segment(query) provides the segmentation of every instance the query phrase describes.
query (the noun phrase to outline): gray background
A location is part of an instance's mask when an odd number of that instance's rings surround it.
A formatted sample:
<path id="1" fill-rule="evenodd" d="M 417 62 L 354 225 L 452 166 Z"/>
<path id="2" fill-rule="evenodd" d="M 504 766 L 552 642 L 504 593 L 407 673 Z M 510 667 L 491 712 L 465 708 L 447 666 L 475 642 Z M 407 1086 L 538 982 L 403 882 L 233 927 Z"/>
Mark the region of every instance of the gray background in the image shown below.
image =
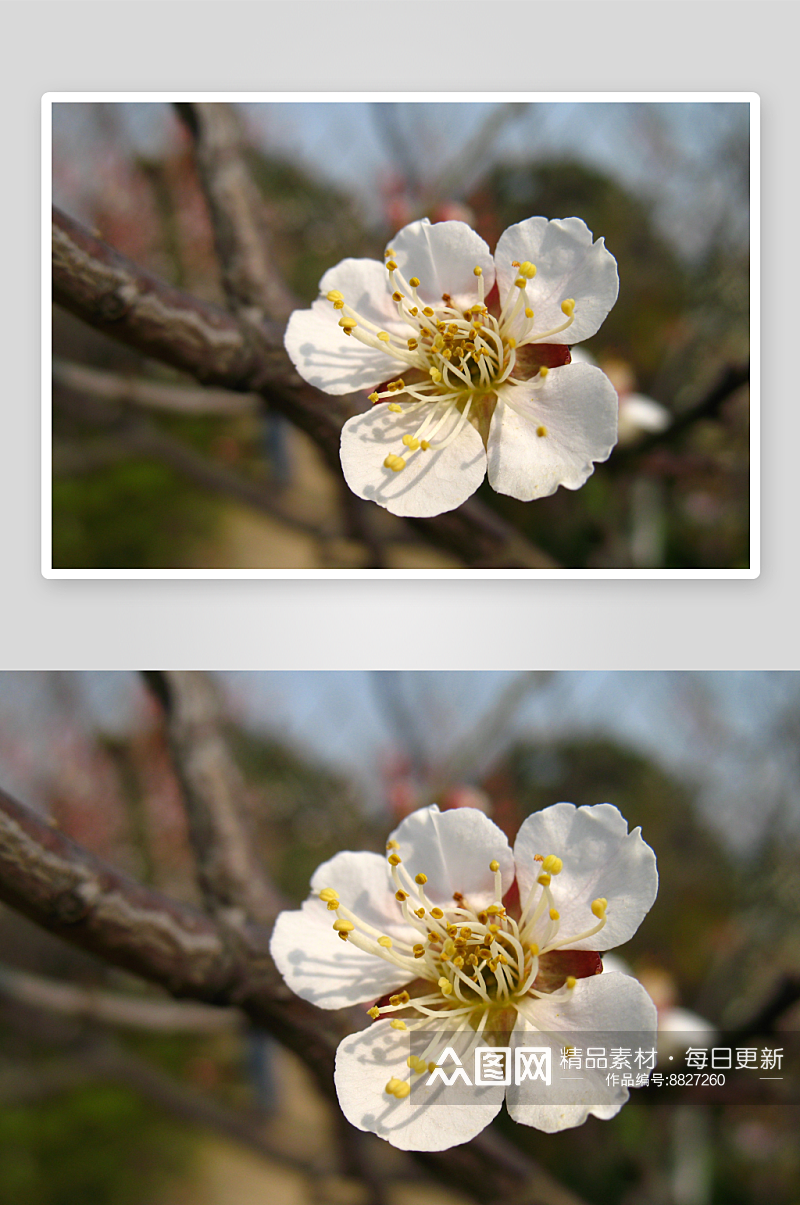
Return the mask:
<path id="1" fill-rule="evenodd" d="M 517 3 L 393 2 L 329 3 L 132 3 L 107 0 L 103 3 L 4 3 L 0 9 L 9 50 L 2 81 L 6 139 L 2 196 L 4 244 L 0 325 L 5 359 L 0 488 L 4 559 L 1 668 L 98 668 L 144 665 L 199 667 L 640 668 L 797 667 L 797 466 L 800 443 L 796 340 L 798 112 L 794 57 L 797 6 L 784 3 Z M 754 581 L 279 580 L 261 581 L 46 581 L 40 575 L 39 119 L 41 94 L 48 91 L 124 90 L 309 91 L 346 90 L 493 91 L 753 91 L 762 101 L 763 476 L 761 577 Z M 432 616 L 427 638 L 418 615 Z"/>

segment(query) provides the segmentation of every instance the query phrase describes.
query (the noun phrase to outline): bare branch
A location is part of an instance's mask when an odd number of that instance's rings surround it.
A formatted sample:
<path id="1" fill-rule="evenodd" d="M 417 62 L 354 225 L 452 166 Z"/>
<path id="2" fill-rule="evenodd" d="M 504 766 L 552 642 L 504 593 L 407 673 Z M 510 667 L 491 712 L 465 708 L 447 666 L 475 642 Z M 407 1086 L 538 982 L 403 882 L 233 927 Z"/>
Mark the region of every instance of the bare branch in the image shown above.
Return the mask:
<path id="1" fill-rule="evenodd" d="M 258 325 L 266 318 L 284 322 L 296 305 L 274 264 L 271 252 L 272 238 L 265 219 L 264 205 L 251 177 L 243 153 L 243 131 L 237 109 L 228 104 L 201 102 L 182 102 L 175 106 L 193 135 L 198 169 L 209 209 L 226 292 L 232 309 Z"/>
<path id="2" fill-rule="evenodd" d="M 71 1017 L 152 1032 L 177 1033 L 206 1033 L 227 1032 L 242 1027 L 242 1015 L 238 1010 L 213 1007 L 199 1003 L 169 1001 L 150 997 L 140 997 L 58 982 L 36 975 L 0 966 L 0 998 L 6 997 L 24 1005 Z"/>
<path id="3" fill-rule="evenodd" d="M 750 364 L 728 365 L 711 388 L 688 409 L 677 415 L 669 428 L 662 432 L 655 432 L 647 435 L 631 446 L 616 451 L 609 461 L 609 468 L 613 471 L 628 467 L 633 462 L 638 462 L 643 455 L 660 450 L 676 443 L 682 435 L 700 421 L 717 417 L 722 406 L 733 393 L 750 381 Z"/>
<path id="4" fill-rule="evenodd" d="M 54 208 L 53 233 L 54 300 L 97 329 L 208 384 L 248 393 L 257 392 L 310 436 L 336 474 L 340 473 L 338 455 L 341 424 L 348 414 L 345 401 L 323 395 L 303 382 L 285 357 L 280 328 L 263 324 L 257 329 L 241 319 L 162 282 L 126 258 L 71 219 Z M 443 547 L 471 566 L 493 568 L 552 568 L 557 563 L 522 537 L 510 524 L 472 498 L 457 510 L 433 518 L 406 520 L 427 542 Z"/>
<path id="5" fill-rule="evenodd" d="M 231 986 L 234 964 L 216 925 L 207 917 L 141 885 L 89 853 L 0 790 L 0 899 L 67 940 L 102 955 L 114 964 L 166 985 L 172 993 L 212 1000 Z"/>
<path id="6" fill-rule="evenodd" d="M 227 935 L 217 922 L 155 891 L 145 888 L 78 845 L 0 790 L 0 899 L 67 941 L 81 946 L 112 965 L 122 967 L 162 986 L 175 995 L 238 1006 L 255 1023 L 298 1054 L 313 1075 L 323 1095 L 334 1100 L 333 1065 L 337 1042 L 348 1028 L 345 1015 L 320 1011 L 292 994 L 279 977 L 255 933 L 246 953 L 227 944 Z M 550 1177 L 498 1135 L 486 1132 L 467 1145 L 448 1151 L 414 1155 L 415 1159 L 443 1181 L 482 1202 L 486 1200 L 486 1184 L 491 1184 L 497 1200 L 528 1185 L 530 1205 L 582 1205 L 554 1184 Z"/>
<path id="7" fill-rule="evenodd" d="M 100 370 L 82 364 L 56 359 L 53 364 L 53 381 L 68 389 L 100 399 L 151 410 L 190 415 L 211 415 L 225 417 L 258 414 L 262 402 L 257 394 L 242 394 L 219 389 L 202 389 L 164 384 Z"/>
<path id="8" fill-rule="evenodd" d="M 221 715 L 216 691 L 209 677 L 198 672 L 151 672 L 145 677 L 164 706 L 172 758 L 182 789 L 198 871 L 198 878 L 208 910 L 240 925 L 236 914 L 265 925 L 273 922 L 282 903 L 253 852 L 254 844 L 246 823 L 243 806 L 245 790 L 241 775 L 231 757 L 221 731 Z"/>

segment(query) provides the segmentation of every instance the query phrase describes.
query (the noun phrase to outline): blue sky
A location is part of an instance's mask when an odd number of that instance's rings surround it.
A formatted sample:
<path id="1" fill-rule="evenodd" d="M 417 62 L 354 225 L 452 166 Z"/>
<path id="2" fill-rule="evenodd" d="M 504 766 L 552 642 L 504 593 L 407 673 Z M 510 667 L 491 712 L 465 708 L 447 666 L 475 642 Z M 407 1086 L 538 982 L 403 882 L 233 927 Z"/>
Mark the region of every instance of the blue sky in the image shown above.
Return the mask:
<path id="1" fill-rule="evenodd" d="M 747 243 L 748 209 L 741 202 L 741 165 L 731 151 L 731 138 L 746 146 L 748 107 L 740 103 L 671 103 L 551 102 L 509 106 L 476 101 L 472 103 L 404 103 L 378 106 L 370 102 L 276 102 L 245 105 L 252 136 L 264 147 L 303 164 L 308 171 L 357 195 L 367 220 L 379 220 L 381 185 L 402 147 L 412 168 L 425 183 L 452 172 L 466 187 L 491 164 L 572 155 L 605 171 L 653 201 L 660 226 L 688 258 L 700 252 L 710 232 L 722 225 L 736 244 Z M 70 103 L 54 106 L 54 152 L 85 168 L 77 174 L 88 185 L 102 189 L 102 164 L 94 159 L 100 149 L 92 105 Z M 142 155 L 157 156 L 175 144 L 177 126 L 169 105 L 158 102 L 121 102 L 115 105 L 119 137 Z M 508 116 L 481 138 L 477 136 L 501 110 Z M 55 197 L 69 209 L 71 197 Z"/>

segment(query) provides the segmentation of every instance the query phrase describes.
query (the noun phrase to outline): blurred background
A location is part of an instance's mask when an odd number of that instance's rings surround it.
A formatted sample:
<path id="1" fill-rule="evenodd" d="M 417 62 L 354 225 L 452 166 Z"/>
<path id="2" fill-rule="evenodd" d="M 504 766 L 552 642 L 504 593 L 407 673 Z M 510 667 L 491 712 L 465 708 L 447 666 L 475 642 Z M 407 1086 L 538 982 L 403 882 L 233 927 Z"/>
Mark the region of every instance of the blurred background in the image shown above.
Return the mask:
<path id="1" fill-rule="evenodd" d="M 612 801 L 657 852 L 661 886 L 657 902 L 632 941 L 619 952 L 655 997 L 663 1026 L 680 1007 L 718 1029 L 745 1034 L 767 1018 L 775 1035 L 800 1028 L 800 885 L 800 675 L 793 673 L 297 673 L 216 674 L 227 741 L 242 776 L 241 800 L 262 861 L 279 890 L 299 905 L 315 867 L 341 848 L 382 850 L 388 833 L 409 811 L 436 800 L 441 808 L 479 806 L 512 838 L 526 815 L 563 799 L 581 805 Z M 458 1205 L 467 1198 L 426 1181 L 419 1166 L 376 1138 L 370 1155 L 371 1181 L 343 1160 L 342 1123 L 296 1058 L 225 1011 L 168 1002 L 165 995 L 57 940 L 0 906 L 0 1205 L 246 1205 L 258 1201 L 367 1205 L 424 1200 Z M 142 678 L 130 673 L 0 673 L 0 784 L 102 858 L 183 901 L 199 903 L 185 817 L 159 708 Z M 679 1104 L 638 1091 L 615 1119 L 548 1136 L 500 1117 L 494 1126 L 556 1179 L 550 1205 L 794 1205 L 800 1196 L 799 1108 L 786 1104 Z"/>
<path id="2" fill-rule="evenodd" d="M 556 564 L 568 568 L 746 568 L 749 564 L 749 106 L 739 103 L 348 103 L 248 103 L 236 106 L 278 268 L 301 307 L 313 301 L 322 272 L 348 255 L 381 258 L 387 239 L 417 217 L 467 220 L 493 247 L 505 227 L 533 215 L 580 216 L 618 259 L 621 297 L 596 337 L 582 347 L 610 376 L 621 398 L 619 447 L 583 488 L 526 505 L 482 487 L 479 496 Z M 374 551 L 352 536 L 341 486 L 305 435 L 250 397 L 206 395 L 169 370 L 55 310 L 53 565 L 57 568 L 359 568 L 374 564 Z M 57 103 L 53 109 L 53 201 L 129 257 L 198 297 L 225 304 L 212 232 L 187 130 L 168 103 Z M 384 567 L 459 567 L 463 562 L 428 545 L 402 522 L 373 506 L 374 540 Z M 148 416 L 148 440 L 132 438 L 124 418 L 131 408 Z M 244 503 L 232 477 L 260 487 L 261 503 Z"/>

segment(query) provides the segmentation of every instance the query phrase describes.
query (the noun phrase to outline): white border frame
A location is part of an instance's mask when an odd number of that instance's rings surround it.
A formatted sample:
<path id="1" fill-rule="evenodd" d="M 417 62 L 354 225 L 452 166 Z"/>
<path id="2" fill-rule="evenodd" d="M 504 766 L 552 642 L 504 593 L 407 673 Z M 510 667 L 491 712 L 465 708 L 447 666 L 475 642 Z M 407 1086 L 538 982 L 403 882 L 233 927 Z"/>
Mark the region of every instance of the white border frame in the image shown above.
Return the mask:
<path id="1" fill-rule="evenodd" d="M 241 579 L 503 579 L 756 579 L 760 573 L 760 352 L 760 96 L 751 92 L 584 92 L 501 93 L 343 92 L 218 93 L 188 92 L 55 92 L 42 96 L 42 239 L 41 262 L 42 284 L 42 400 L 41 573 L 45 579 Z M 750 467 L 750 567 L 746 569 L 490 569 L 262 569 L 119 569 L 107 570 L 52 568 L 52 321 L 51 224 L 52 188 L 52 105 L 60 103 L 96 102 L 141 102 L 210 101 L 244 103 L 347 103 L 379 101 L 446 104 L 471 102 L 630 103 L 747 103 L 750 107 L 750 148 L 751 240 L 750 285 L 751 380 Z"/>

